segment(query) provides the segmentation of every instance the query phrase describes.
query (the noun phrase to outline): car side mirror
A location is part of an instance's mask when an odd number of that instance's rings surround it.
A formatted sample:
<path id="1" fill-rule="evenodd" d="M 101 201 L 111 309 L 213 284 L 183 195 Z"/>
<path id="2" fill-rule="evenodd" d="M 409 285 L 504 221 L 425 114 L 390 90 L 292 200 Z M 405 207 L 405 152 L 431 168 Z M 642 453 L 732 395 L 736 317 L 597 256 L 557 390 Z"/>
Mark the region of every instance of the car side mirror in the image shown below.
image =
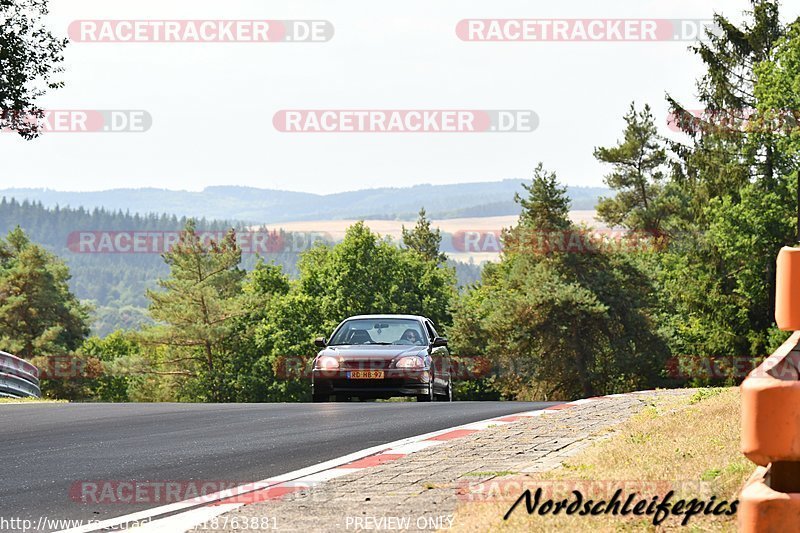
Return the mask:
<path id="1" fill-rule="evenodd" d="M 319 337 L 314 340 L 315 347 L 316 346 L 322 348 L 326 347 L 327 345 L 327 341 L 325 337 Z"/>
<path id="2" fill-rule="evenodd" d="M 433 340 L 432 345 L 432 347 L 446 347 L 448 346 L 448 342 L 447 338 L 441 337 L 437 337 Z"/>

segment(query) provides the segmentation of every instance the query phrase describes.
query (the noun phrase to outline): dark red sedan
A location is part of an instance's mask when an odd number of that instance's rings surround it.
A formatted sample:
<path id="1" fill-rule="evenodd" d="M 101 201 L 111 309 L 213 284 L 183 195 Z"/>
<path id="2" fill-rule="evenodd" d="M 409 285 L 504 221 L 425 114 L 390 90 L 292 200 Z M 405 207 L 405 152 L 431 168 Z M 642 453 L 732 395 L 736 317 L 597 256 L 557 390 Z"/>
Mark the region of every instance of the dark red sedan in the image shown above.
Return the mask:
<path id="1" fill-rule="evenodd" d="M 318 338 L 314 343 L 322 349 L 315 358 L 312 373 L 313 402 L 346 401 L 352 398 L 386 398 L 398 396 L 415 396 L 418 401 L 452 401 L 452 382 L 450 370 L 450 358 L 446 339 L 438 335 L 433 323 L 425 317 L 412 315 L 362 315 L 347 318 L 335 329 L 330 339 Z"/>

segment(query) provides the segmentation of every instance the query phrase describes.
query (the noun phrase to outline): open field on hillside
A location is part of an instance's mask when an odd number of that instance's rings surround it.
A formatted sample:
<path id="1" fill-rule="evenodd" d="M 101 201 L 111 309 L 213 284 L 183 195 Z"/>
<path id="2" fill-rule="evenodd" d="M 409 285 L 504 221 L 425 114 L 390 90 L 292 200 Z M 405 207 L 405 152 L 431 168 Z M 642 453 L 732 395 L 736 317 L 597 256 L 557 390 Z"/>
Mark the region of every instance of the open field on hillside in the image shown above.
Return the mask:
<path id="1" fill-rule="evenodd" d="M 451 259 L 466 262 L 473 261 L 477 263 L 496 260 L 499 254 L 489 252 L 483 253 L 455 251 L 451 237 L 460 232 L 498 232 L 517 223 L 518 216 L 512 215 L 507 216 L 478 217 L 432 220 L 432 225 L 440 230 L 443 234 L 442 248 Z M 282 229 L 288 232 L 320 233 L 337 242 L 343 238 L 347 228 L 358 221 L 353 219 L 342 219 L 340 220 L 323 220 L 292 222 L 265 225 L 267 229 L 274 230 Z M 407 228 L 413 227 L 414 222 L 395 220 L 363 220 L 371 230 L 381 235 L 397 239 L 401 238 L 403 225 Z M 604 225 L 594 219 L 596 210 L 575 210 L 570 212 L 570 218 L 576 223 L 600 228 Z"/>

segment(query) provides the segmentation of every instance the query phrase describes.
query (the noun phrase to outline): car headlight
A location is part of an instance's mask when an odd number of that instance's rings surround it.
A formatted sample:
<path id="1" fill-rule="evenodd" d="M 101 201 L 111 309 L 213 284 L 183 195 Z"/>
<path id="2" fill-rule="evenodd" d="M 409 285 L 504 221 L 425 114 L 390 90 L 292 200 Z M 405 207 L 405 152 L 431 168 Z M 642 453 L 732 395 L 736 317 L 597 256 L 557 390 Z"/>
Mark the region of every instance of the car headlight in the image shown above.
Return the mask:
<path id="1" fill-rule="evenodd" d="M 424 368 L 424 361 L 422 358 L 415 356 L 408 356 L 399 358 L 396 363 L 396 368 L 403 368 L 407 369 Z"/>
<path id="2" fill-rule="evenodd" d="M 339 361 L 335 357 L 329 356 L 321 356 L 317 361 L 316 366 L 318 369 L 329 370 L 339 369 Z"/>

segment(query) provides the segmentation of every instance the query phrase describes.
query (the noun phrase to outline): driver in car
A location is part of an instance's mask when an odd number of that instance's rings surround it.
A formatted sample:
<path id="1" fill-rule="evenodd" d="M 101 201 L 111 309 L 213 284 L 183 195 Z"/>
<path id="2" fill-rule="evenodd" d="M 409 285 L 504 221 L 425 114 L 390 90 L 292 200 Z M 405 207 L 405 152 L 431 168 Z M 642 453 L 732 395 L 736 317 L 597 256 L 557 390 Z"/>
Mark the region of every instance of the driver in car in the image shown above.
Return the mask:
<path id="1" fill-rule="evenodd" d="M 411 329 L 407 329 L 398 341 L 397 344 L 408 345 L 421 345 L 422 343 L 420 338 L 418 334 L 415 330 Z"/>

